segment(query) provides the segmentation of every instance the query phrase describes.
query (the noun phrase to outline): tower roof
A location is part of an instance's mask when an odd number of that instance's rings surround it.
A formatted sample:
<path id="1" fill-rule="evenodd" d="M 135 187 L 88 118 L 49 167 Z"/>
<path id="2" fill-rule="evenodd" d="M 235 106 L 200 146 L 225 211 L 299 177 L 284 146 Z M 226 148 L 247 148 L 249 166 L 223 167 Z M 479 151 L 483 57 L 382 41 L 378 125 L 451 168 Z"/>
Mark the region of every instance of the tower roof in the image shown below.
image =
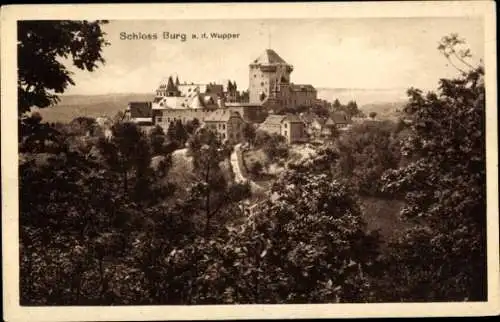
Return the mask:
<path id="1" fill-rule="evenodd" d="M 253 64 L 261 64 L 265 65 L 274 64 L 287 64 L 274 50 L 270 49 L 266 49 L 258 58 L 253 61 Z"/>

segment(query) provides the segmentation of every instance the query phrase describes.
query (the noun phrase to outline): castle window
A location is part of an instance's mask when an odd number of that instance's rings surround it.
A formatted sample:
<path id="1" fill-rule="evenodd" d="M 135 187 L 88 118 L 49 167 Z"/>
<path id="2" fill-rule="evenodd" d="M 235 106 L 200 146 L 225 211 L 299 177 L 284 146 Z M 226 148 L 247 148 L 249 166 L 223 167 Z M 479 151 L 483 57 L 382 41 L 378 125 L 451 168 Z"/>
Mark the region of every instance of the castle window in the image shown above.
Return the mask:
<path id="1" fill-rule="evenodd" d="M 262 83 L 259 85 L 264 86 L 264 82 L 260 82 Z"/>
<path id="2" fill-rule="evenodd" d="M 222 124 L 222 129 L 226 130 L 225 129 L 225 124 Z"/>
<path id="3" fill-rule="evenodd" d="M 287 131 L 285 129 L 284 134 L 286 137 L 287 135 Z"/>
<path id="4" fill-rule="evenodd" d="M 157 122 L 162 122 L 162 117 L 158 117 L 157 120 Z"/>

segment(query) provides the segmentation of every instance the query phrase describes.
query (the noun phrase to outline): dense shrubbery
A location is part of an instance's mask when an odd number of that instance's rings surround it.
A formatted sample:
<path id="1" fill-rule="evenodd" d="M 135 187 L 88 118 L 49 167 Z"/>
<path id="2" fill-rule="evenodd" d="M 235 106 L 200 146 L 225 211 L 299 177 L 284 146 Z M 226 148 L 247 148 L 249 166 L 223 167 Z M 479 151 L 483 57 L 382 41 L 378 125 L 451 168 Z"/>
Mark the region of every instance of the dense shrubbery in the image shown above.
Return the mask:
<path id="1" fill-rule="evenodd" d="M 399 239 L 394 241 L 393 250 L 388 260 L 393 278 L 389 285 L 398 292 L 386 295 L 393 300 L 419 301 L 426 300 L 484 300 L 486 296 L 486 191 L 485 142 L 485 105 L 484 72 L 481 66 L 467 72 L 457 79 L 441 79 L 439 91 L 425 95 L 419 90 L 412 89 L 408 92 L 410 99 L 405 110 L 413 121 L 410 138 L 404 142 L 403 151 L 413 160 L 404 167 L 388 172 L 384 179 L 386 191 L 394 194 L 399 193 L 404 197 L 406 205 L 401 215 L 409 220 L 418 220 L 418 224 Z"/>
<path id="2" fill-rule="evenodd" d="M 338 150 L 338 159 L 334 171 L 341 178 L 347 181 L 362 195 L 379 196 L 383 196 L 381 189 L 381 177 L 386 170 L 399 168 L 398 167 L 402 159 L 400 144 L 402 135 L 401 130 L 393 121 L 377 122 L 373 122 L 367 121 L 363 123 L 353 125 L 351 129 L 339 137 L 335 142 L 336 149 Z"/>
<path id="3" fill-rule="evenodd" d="M 287 158 L 289 154 L 289 148 L 286 142 L 286 138 L 278 134 L 274 133 L 270 134 L 266 132 L 262 131 L 257 131 L 255 138 L 255 148 L 262 148 L 264 152 L 268 158 L 270 162 L 276 162 L 283 158 Z"/>

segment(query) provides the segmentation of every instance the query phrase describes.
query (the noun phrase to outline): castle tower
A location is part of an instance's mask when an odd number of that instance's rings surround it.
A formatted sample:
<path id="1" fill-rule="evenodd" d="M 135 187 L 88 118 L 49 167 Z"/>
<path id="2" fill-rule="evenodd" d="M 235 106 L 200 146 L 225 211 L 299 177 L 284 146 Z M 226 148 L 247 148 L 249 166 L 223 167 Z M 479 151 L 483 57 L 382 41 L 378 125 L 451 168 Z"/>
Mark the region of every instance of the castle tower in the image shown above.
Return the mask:
<path id="1" fill-rule="evenodd" d="M 293 66 L 286 63 L 273 49 L 266 49 L 264 53 L 252 62 L 249 66 L 249 102 L 252 104 L 261 104 L 268 99 L 276 99 L 281 86 L 286 85 L 290 83 L 290 75 L 293 70 Z"/>

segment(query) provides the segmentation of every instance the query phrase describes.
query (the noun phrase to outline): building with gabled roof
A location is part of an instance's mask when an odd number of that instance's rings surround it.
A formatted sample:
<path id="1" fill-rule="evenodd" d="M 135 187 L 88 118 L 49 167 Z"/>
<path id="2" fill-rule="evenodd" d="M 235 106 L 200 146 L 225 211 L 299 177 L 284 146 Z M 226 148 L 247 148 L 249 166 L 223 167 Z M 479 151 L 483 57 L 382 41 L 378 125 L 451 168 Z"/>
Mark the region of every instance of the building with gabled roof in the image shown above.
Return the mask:
<path id="1" fill-rule="evenodd" d="M 330 117 L 335 124 L 335 127 L 339 128 L 343 128 L 347 127 L 350 123 L 350 120 L 346 113 L 342 112 L 335 112 L 337 113 L 332 113 L 331 117 Z"/>
<path id="2" fill-rule="evenodd" d="M 270 114 L 266 119 L 257 129 L 270 133 L 275 133 L 281 135 L 285 137 L 288 143 L 295 143 L 307 141 L 307 137 L 304 123 L 298 116 L 294 114 L 290 114 L 282 115 Z"/>
<path id="3" fill-rule="evenodd" d="M 239 113 L 228 109 L 219 109 L 214 111 L 205 117 L 204 122 L 206 128 L 209 128 L 215 131 L 220 135 L 223 140 L 227 140 L 233 142 L 237 142 L 243 139 L 243 127 L 245 122 Z"/>
<path id="4" fill-rule="evenodd" d="M 129 119 L 138 124 L 143 125 L 153 125 L 153 119 L 152 102 L 130 102 L 126 110 L 126 114 Z"/>

